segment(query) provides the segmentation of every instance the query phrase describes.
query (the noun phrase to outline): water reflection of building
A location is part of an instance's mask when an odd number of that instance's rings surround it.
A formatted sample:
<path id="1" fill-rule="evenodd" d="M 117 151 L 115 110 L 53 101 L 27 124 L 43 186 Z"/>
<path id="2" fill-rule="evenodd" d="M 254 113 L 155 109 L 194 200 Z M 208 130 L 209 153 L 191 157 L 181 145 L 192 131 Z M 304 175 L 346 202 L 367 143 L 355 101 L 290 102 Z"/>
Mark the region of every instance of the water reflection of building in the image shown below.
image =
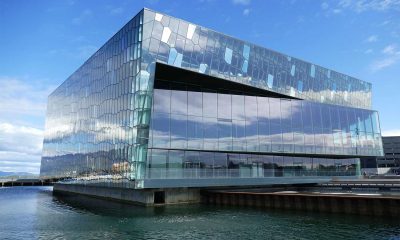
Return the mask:
<path id="1" fill-rule="evenodd" d="M 278 183 L 295 183 L 324 181 L 333 177 L 355 177 L 360 175 L 360 158 L 382 155 L 382 149 L 378 113 L 371 109 L 371 84 L 343 74 L 246 42 L 225 35 L 203 27 L 150 10 L 144 9 L 128 23 L 49 96 L 48 108 L 41 171 L 43 177 L 68 177 L 73 182 L 95 183 L 116 181 L 114 185 L 138 189 L 147 188 L 258 185 Z"/>

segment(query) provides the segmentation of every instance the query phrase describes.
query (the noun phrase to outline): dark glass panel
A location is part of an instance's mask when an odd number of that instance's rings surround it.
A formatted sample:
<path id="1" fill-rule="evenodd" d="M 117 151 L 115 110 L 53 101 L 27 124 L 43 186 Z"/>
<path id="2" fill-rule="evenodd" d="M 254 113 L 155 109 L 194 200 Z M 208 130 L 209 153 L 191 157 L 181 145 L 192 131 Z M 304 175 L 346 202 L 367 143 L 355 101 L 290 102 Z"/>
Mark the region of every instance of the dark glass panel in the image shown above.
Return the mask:
<path id="1" fill-rule="evenodd" d="M 187 117 L 188 116 L 171 114 L 170 125 L 170 129 L 171 129 L 170 133 L 171 139 L 171 148 L 186 148 L 187 144 Z"/>
<path id="2" fill-rule="evenodd" d="M 153 99 L 154 103 L 153 108 L 154 112 L 158 112 L 169 113 L 170 111 L 170 98 L 171 92 L 170 90 L 160 89 L 154 89 L 154 95 Z"/>
<path id="3" fill-rule="evenodd" d="M 185 91 L 171 90 L 171 113 L 174 114 L 178 114 L 187 115 L 187 92 Z"/>
<path id="4" fill-rule="evenodd" d="M 217 117 L 217 94 L 213 93 L 203 92 L 203 116 L 208 117 Z"/>
<path id="5" fill-rule="evenodd" d="M 203 101 L 202 96 L 204 95 L 200 92 L 190 92 L 189 90 L 188 95 L 188 113 L 189 115 L 198 116 L 202 116 L 203 106 Z"/>
<path id="6" fill-rule="evenodd" d="M 169 147 L 170 139 L 170 117 L 168 114 L 158 113 L 154 113 L 152 119 L 152 127 L 153 147 Z"/>

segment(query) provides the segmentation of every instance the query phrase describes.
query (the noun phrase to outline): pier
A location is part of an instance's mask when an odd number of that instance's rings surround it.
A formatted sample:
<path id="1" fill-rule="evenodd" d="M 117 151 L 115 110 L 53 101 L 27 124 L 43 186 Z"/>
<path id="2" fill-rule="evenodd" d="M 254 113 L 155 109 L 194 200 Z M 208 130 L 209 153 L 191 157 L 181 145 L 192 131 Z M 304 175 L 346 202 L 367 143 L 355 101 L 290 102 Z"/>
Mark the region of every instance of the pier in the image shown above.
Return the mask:
<path id="1" fill-rule="evenodd" d="M 0 187 L 5 187 L 24 186 L 52 186 L 54 182 L 52 179 L 45 179 L 47 180 L 39 179 L 34 179 L 36 178 L 31 179 L 27 179 L 21 178 L 23 179 L 0 179 Z"/>

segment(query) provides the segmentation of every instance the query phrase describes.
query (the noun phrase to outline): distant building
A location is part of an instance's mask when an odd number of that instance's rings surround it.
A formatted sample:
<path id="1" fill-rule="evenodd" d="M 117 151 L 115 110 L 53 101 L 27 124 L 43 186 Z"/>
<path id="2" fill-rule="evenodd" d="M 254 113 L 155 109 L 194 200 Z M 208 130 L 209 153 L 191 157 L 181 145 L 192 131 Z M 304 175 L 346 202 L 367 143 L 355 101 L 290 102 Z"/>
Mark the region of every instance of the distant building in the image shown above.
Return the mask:
<path id="1" fill-rule="evenodd" d="M 46 127 L 41 168 L 41 177 L 71 178 L 75 183 L 100 184 L 138 189 L 147 188 L 163 188 L 257 185 L 281 183 L 299 183 L 324 181 L 333 177 L 355 177 L 360 175 L 360 158 L 382 156 L 382 147 L 378 113 L 371 109 L 371 84 L 320 66 L 222 34 L 206 28 L 144 8 L 49 96 Z"/>
<path id="2" fill-rule="evenodd" d="M 377 157 L 377 164 L 378 168 L 390 168 L 390 170 L 388 169 L 386 170 L 390 173 L 393 173 L 393 171 L 398 171 L 400 168 L 400 136 L 391 136 L 389 137 L 382 137 L 384 156 L 382 157 Z"/>

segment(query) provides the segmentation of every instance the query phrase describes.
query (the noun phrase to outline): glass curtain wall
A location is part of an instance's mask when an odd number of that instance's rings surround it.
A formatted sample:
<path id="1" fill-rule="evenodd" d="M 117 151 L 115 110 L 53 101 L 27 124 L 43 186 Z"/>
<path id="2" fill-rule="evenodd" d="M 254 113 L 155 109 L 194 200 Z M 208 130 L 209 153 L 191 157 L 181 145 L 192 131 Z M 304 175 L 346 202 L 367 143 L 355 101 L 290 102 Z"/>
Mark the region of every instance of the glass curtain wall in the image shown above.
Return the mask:
<path id="1" fill-rule="evenodd" d="M 143 12 L 140 13 L 130 21 L 103 46 L 81 67 L 62 84 L 49 96 L 46 121 L 46 125 L 41 166 L 41 177 L 46 178 L 120 179 L 130 180 L 135 178 L 139 168 L 137 163 L 143 144 L 141 138 L 143 132 L 141 123 L 142 119 L 141 114 L 146 108 L 142 97 L 143 79 L 140 69 Z M 145 140 L 147 144 L 147 134 Z"/>
<path id="2" fill-rule="evenodd" d="M 151 148 L 200 150 L 211 151 L 225 151 L 275 153 L 300 153 L 327 155 L 373 156 L 380 154 L 382 150 L 380 132 L 377 113 L 375 111 L 332 105 L 315 103 L 302 100 L 293 100 L 234 94 L 221 93 L 193 86 L 180 85 L 177 91 L 176 85 L 172 84 L 170 89 L 154 89 L 149 146 Z"/>

